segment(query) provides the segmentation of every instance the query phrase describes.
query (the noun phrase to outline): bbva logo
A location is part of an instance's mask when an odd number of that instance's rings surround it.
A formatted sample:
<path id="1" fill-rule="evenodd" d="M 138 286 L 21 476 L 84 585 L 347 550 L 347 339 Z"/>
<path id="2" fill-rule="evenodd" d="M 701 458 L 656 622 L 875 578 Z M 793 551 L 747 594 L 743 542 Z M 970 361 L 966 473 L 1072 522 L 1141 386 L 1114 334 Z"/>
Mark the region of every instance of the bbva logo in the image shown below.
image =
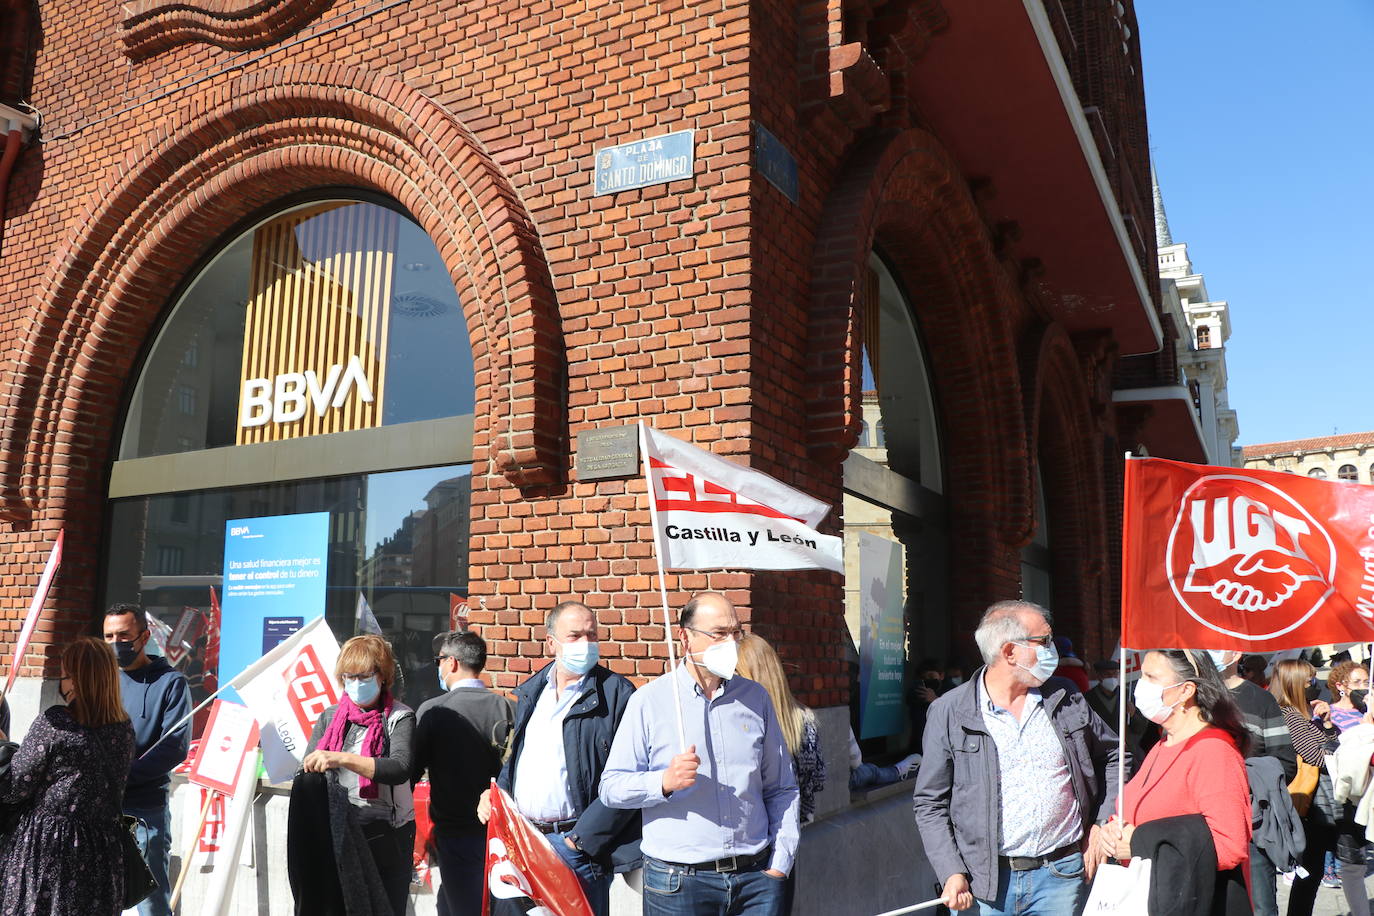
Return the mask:
<path id="1" fill-rule="evenodd" d="M 339 408 L 346 403 L 352 389 L 356 387 L 362 403 L 373 403 L 374 395 L 359 357 L 353 354 L 345 366 L 338 364 L 331 365 L 322 382 L 315 370 L 308 370 L 303 373 L 291 372 L 279 374 L 274 379 L 260 378 L 243 380 L 241 389 L 239 415 L 239 425 L 244 428 L 263 426 L 269 423 L 288 423 L 302 419 L 312 404 L 317 416 L 323 417 L 329 409 Z"/>
<path id="2" fill-rule="evenodd" d="M 1239 638 L 1258 641 L 1273 638 L 1293 630 L 1311 618 L 1333 593 L 1337 554 L 1331 536 L 1308 511 L 1277 488 L 1253 479 L 1234 475 L 1211 475 L 1197 480 L 1181 497 L 1167 545 L 1166 562 L 1169 582 L 1176 599 L 1194 619 L 1213 630 Z"/>

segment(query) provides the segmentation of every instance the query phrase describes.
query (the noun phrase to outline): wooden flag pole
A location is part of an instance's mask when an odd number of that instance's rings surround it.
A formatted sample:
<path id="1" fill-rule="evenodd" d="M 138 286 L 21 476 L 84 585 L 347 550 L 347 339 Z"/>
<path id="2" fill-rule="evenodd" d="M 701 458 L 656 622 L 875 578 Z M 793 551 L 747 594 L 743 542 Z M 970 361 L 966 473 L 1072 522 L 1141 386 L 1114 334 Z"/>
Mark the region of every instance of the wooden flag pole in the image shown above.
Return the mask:
<path id="1" fill-rule="evenodd" d="M 216 789 L 209 789 L 206 799 L 201 811 L 198 825 L 193 835 L 189 846 L 183 858 L 180 872 L 169 901 L 169 909 L 175 911 L 184 883 L 190 871 L 196 849 L 208 818 L 209 811 L 218 793 Z"/>
<path id="2" fill-rule="evenodd" d="M 672 632 L 672 622 L 666 592 L 665 575 L 659 533 L 658 517 L 656 508 L 645 425 L 642 420 L 638 422 L 639 443 L 650 512 L 654 549 L 665 631 L 665 639 L 669 661 L 668 670 L 674 694 L 676 718 L 681 750 L 685 752 L 688 746 L 686 738 L 680 687 L 676 673 L 676 655 Z"/>

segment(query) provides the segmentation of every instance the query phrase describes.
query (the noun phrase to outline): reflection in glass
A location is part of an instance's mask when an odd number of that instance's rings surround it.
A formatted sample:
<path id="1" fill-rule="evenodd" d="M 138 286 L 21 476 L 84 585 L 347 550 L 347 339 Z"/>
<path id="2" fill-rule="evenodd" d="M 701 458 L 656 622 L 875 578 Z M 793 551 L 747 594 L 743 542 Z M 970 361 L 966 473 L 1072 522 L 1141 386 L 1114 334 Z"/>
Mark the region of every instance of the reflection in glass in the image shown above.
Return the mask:
<path id="1" fill-rule="evenodd" d="M 136 600 L 171 629 L 188 613 L 187 657 L 174 659 L 190 680 L 197 702 L 214 688 L 205 679 L 216 675 L 212 644 L 217 637 L 205 627 L 211 616 L 210 589 L 220 590 L 226 520 L 325 511 L 331 515 L 325 615 L 339 641 L 354 635 L 359 595 L 365 599 L 395 650 L 402 669 L 396 692 L 412 708 L 438 692 L 431 651 L 432 636 L 448 630 L 450 601 L 467 596 L 471 482 L 469 465 L 436 468 L 310 480 L 270 485 L 120 499 L 111 503 L 111 534 L 107 557 L 105 604 Z M 321 609 L 302 608 L 307 620 Z"/>

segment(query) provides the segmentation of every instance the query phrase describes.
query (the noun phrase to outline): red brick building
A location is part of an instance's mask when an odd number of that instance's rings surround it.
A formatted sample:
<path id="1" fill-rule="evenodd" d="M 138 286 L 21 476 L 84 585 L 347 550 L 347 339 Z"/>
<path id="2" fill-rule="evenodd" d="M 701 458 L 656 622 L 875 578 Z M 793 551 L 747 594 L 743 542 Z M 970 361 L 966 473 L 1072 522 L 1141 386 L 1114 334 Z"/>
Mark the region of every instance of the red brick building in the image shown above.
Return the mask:
<path id="1" fill-rule="evenodd" d="M 309 511 L 330 512 L 330 620 L 348 621 L 361 590 L 421 677 L 429 632 L 446 627 L 450 595 L 467 598 L 471 620 L 492 641 L 496 683 L 509 688 L 539 663 L 542 612 L 572 594 L 599 611 L 613 668 L 646 678 L 663 670 L 647 506 L 639 478 L 579 480 L 577 435 L 641 420 L 772 474 L 837 506 L 824 525 L 840 534 L 846 502 L 879 507 L 904 550 L 911 655 L 972 658 L 972 624 L 988 602 L 1025 592 L 1048 603 L 1087 657 L 1110 652 L 1115 638 L 1121 452 L 1131 448 L 1181 458 L 1175 413 L 1137 398 L 1117 409 L 1112 392 L 1170 379 L 1173 329 L 1159 314 L 1138 33 L 1131 3 L 1079 0 L 1001 4 L 900 0 L 460 3 L 411 0 L 149 0 L 120 4 L 0 0 L 0 100 L 16 139 L 0 172 L 3 230 L 0 252 L 0 545 L 0 647 L 12 643 L 52 539 L 65 528 L 67 554 L 24 672 L 29 713 L 63 639 L 89 630 L 107 600 L 137 599 L 168 613 L 205 605 L 220 576 L 225 520 Z M 700 588 L 721 588 L 794 665 L 800 697 L 821 708 L 849 701 L 843 576 L 727 571 L 669 576 L 671 603 Z M 593 176 L 604 148 L 691 130 L 689 177 L 600 194 Z M 865 391 L 879 422 L 865 423 Z"/>

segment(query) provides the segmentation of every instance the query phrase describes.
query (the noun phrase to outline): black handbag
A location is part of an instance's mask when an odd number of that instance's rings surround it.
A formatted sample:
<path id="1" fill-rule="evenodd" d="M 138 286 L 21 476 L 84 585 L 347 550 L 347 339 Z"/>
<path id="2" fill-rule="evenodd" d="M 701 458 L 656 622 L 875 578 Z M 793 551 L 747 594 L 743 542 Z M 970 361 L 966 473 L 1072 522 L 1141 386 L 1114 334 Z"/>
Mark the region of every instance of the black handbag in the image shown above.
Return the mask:
<path id="1" fill-rule="evenodd" d="M 159 888 L 141 851 L 136 834 L 138 819 L 129 815 L 119 815 L 119 832 L 123 857 L 124 886 L 123 909 L 129 909 L 135 907 Z"/>

